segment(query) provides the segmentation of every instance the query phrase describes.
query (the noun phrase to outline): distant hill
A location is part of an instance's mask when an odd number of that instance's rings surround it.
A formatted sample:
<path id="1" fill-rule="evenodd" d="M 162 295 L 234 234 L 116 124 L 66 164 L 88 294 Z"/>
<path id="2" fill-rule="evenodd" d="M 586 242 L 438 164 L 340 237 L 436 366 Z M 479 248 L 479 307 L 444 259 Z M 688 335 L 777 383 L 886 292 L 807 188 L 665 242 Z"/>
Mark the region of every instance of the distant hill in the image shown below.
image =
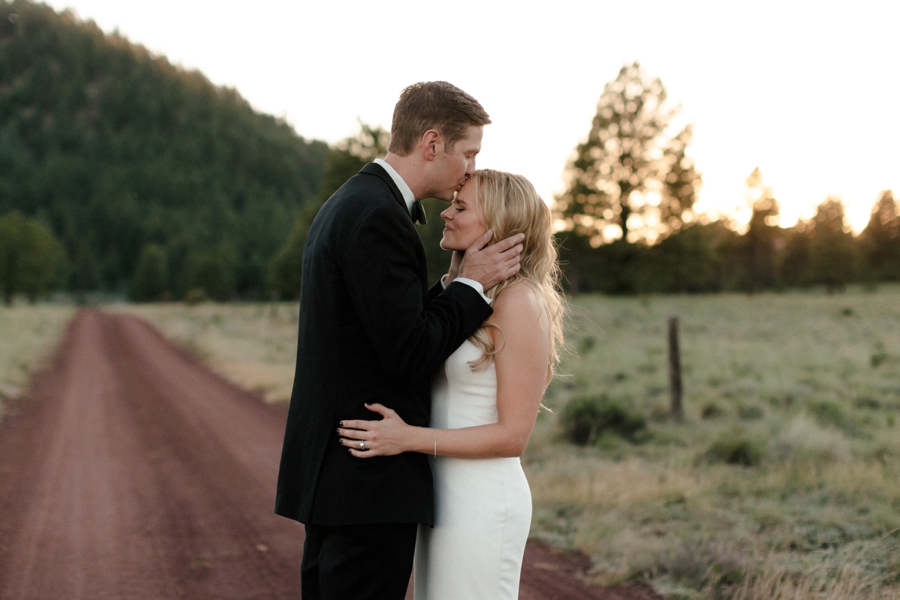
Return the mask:
<path id="1" fill-rule="evenodd" d="M 200 72 L 188 72 L 118 35 L 105 35 L 96 25 L 33 2 L 0 0 L 0 216 L 14 209 L 46 222 L 62 243 L 70 259 L 66 285 L 73 290 L 125 291 L 146 248 L 164 252 L 167 293 L 176 298 L 197 287 L 218 287 L 218 295 L 248 298 L 263 296 L 266 266 L 288 235 L 295 218 L 307 203 L 316 201 L 328 148 L 323 142 L 303 140 L 287 123 L 255 111 L 235 90 L 213 86 Z"/>

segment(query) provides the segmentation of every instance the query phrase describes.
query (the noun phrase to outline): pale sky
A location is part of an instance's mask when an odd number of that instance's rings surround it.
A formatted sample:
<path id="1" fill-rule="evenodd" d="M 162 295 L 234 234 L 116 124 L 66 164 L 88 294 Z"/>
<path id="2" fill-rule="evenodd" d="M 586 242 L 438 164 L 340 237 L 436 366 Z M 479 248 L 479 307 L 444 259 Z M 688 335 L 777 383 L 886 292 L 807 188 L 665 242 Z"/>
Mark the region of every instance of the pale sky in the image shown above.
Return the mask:
<path id="1" fill-rule="evenodd" d="M 358 119 L 389 129 L 393 105 L 405 85 L 422 80 L 448 80 L 479 99 L 494 121 L 486 130 L 478 166 L 513 171 L 529 177 L 546 201 L 562 190 L 561 174 L 576 144 L 586 137 L 600 94 L 624 64 L 638 60 L 650 76 L 659 78 L 694 126 L 695 136 L 690 151 L 704 179 L 698 210 L 708 212 L 733 212 L 744 205 L 745 179 L 757 165 L 782 206 L 782 225 L 792 225 L 799 216 L 808 217 L 829 193 L 842 197 L 855 230 L 863 228 L 880 190 L 891 189 L 900 197 L 900 3 L 891 0 L 817 1 L 618 2 L 557 0 L 532 4 L 500 0 L 474 2 L 278 0 L 50 0 L 54 9 L 72 8 L 80 18 L 95 21 L 106 33 L 114 30 L 184 68 L 201 70 L 214 84 L 235 87 L 256 109 L 285 118 L 301 136 L 334 142 L 358 132 Z"/>

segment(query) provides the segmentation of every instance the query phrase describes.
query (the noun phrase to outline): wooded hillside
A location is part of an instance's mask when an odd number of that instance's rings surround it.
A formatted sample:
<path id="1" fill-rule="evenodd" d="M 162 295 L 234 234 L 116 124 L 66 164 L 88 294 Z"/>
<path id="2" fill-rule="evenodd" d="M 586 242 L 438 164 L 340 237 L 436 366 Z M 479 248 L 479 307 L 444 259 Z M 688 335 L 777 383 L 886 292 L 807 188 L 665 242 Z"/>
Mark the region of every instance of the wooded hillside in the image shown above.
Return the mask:
<path id="1" fill-rule="evenodd" d="M 14 210 L 45 223 L 61 242 L 68 257 L 63 286 L 72 290 L 126 291 L 144 254 L 163 259 L 163 288 L 175 298 L 199 287 L 215 297 L 263 297 L 267 264 L 281 246 L 304 205 L 317 199 L 328 147 L 323 142 L 303 140 L 287 123 L 254 110 L 235 90 L 214 86 L 200 72 L 188 72 L 115 34 L 106 36 L 95 24 L 32 2 L 0 0 L 0 216 Z"/>

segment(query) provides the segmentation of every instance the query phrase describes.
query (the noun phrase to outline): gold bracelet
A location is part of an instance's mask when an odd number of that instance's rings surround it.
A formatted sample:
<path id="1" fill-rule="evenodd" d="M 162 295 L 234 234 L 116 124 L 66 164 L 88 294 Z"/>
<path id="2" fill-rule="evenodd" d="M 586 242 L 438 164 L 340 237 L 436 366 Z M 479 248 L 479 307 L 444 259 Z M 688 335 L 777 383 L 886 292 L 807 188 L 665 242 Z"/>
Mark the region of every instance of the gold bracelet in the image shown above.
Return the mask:
<path id="1" fill-rule="evenodd" d="M 437 456 L 436 451 L 436 431 L 433 431 L 434 448 L 433 455 L 435 457 Z"/>

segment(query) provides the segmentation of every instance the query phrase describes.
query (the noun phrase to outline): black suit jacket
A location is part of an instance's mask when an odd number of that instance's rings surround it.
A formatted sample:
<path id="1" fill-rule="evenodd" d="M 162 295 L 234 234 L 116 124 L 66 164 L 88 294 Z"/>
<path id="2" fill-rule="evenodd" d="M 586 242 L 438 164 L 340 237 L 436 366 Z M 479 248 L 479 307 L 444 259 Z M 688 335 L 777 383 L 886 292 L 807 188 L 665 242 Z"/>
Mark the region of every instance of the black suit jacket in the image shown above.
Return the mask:
<path id="1" fill-rule="evenodd" d="M 491 313 L 490 307 L 472 287 L 453 282 L 442 292 L 439 283 L 427 290 L 425 254 L 401 193 L 384 169 L 371 162 L 341 187 L 322 207 L 312 225 L 304 246 L 296 372 L 287 422 L 277 488 L 276 513 L 309 525 L 345 525 L 367 523 L 433 523 L 433 483 L 426 455 L 415 453 L 365 459 L 354 458 L 338 441 L 336 430 L 341 419 L 371 419 L 380 417 L 364 408 L 364 403 L 381 403 L 397 411 L 408 424 L 428 426 L 430 413 L 430 375 Z"/>

